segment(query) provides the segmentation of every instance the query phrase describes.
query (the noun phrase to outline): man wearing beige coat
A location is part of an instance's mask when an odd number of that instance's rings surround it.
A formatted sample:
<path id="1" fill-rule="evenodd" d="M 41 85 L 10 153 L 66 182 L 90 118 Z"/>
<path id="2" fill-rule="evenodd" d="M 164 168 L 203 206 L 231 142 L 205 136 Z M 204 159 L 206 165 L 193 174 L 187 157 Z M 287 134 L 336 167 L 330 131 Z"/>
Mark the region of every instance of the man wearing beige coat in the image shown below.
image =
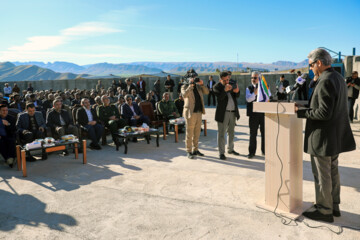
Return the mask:
<path id="1" fill-rule="evenodd" d="M 182 86 L 181 90 L 184 100 L 184 105 L 183 116 L 186 122 L 186 131 L 185 144 L 188 158 L 193 159 L 196 155 L 203 156 L 204 154 L 200 153 L 198 147 L 198 143 L 200 135 L 201 130 L 202 114 L 205 114 L 205 110 L 203 98 L 203 94 L 209 94 L 208 87 L 204 86 L 203 81 L 197 78 L 197 73 L 191 68 L 184 77 L 188 79 L 187 83 Z"/>

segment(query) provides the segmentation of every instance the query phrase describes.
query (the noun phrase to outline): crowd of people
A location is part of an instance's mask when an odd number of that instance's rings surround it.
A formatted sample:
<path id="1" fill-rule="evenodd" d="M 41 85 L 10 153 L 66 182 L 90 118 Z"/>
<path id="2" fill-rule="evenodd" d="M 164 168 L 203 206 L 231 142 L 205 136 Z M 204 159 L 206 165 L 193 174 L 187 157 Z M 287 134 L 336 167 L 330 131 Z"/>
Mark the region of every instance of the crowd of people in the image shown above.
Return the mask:
<path id="1" fill-rule="evenodd" d="M 112 82 L 112 86 L 106 89 L 101 80 L 90 90 L 71 89 L 59 90 L 34 90 L 30 83 L 27 89 L 21 91 L 16 82 L 12 87 L 6 82 L 3 93 L 0 92 L 0 153 L 9 166 L 13 167 L 15 155 L 15 144 L 25 145 L 35 140 L 50 136 L 56 138 L 69 134 L 79 137 L 82 131 L 86 131 L 88 137 L 91 141 L 89 147 L 95 150 L 101 150 L 100 140 L 106 128 L 109 131 L 115 144 L 119 145 L 118 139 L 115 135 L 119 129 L 128 126 L 138 126 L 144 124 L 150 125 L 150 118 L 144 114 L 139 106 L 140 102 L 150 102 L 153 109 L 163 116 L 165 120 L 181 117 L 183 112 L 184 100 L 181 93 L 176 101 L 172 101 L 172 95 L 175 83 L 169 74 L 164 84 L 167 91 L 161 94 L 160 81 L 156 81 L 152 90 L 148 90 L 145 82 L 140 76 L 137 82 L 133 82 L 132 78 Z M 35 161 L 34 156 L 26 156 L 27 161 Z"/>
<path id="2" fill-rule="evenodd" d="M 25 144 L 49 134 L 57 138 L 67 134 L 80 135 L 81 130 L 86 130 L 91 141 L 90 148 L 97 150 L 102 149 L 99 143 L 105 128 L 109 131 L 115 144 L 119 144 L 115 134 L 119 128 L 144 124 L 150 125 L 150 118 L 142 113 L 139 103 L 148 101 L 166 121 L 183 116 L 186 124 L 185 146 L 188 159 L 193 159 L 197 156 L 204 156 L 199 149 L 199 140 L 202 120 L 202 116 L 205 112 L 204 95 L 208 95 L 208 104 L 216 104 L 215 119 L 218 127 L 217 140 L 220 160 L 225 160 L 225 133 L 228 137 L 227 146 L 227 154 L 239 155 L 234 148 L 234 137 L 236 121 L 240 118 L 237 101 L 241 91 L 237 84 L 231 84 L 231 71 L 221 71 L 218 84 L 210 76 L 206 86 L 192 68 L 179 83 L 177 90 L 179 97 L 173 102 L 175 83 L 169 74 L 164 84 L 165 91 L 162 95 L 159 79 L 154 83 L 153 90 L 148 91 L 146 83 L 141 76 L 135 84 L 130 77 L 123 82 L 113 80 L 111 88 L 105 89 L 101 81 L 91 90 L 81 90 L 77 89 L 60 91 L 47 90 L 35 92 L 30 83 L 26 90 L 21 91 L 16 84 L 12 87 L 5 83 L 4 94 L 0 93 L 0 152 L 9 166 L 13 166 L 15 155 L 15 144 Z M 340 153 L 355 150 L 355 143 L 350 124 L 353 119 L 353 106 L 359 94 L 360 82 L 356 71 L 346 80 L 331 67 L 331 57 L 327 51 L 322 49 L 316 49 L 309 54 L 309 68 L 316 74 L 310 85 L 311 90 L 309 104 L 304 108 L 296 107 L 297 117 L 306 119 L 304 151 L 310 154 L 315 182 L 316 204 L 302 215 L 311 219 L 332 222 L 334 217 L 340 216 L 340 183 L 338 169 L 338 157 Z M 245 89 L 250 133 L 248 158 L 252 158 L 256 152 L 256 141 L 258 129 L 261 133 L 261 151 L 265 155 L 265 137 L 264 114 L 253 112 L 253 104 L 258 98 L 260 72 L 251 72 L 251 84 Z M 307 99 L 306 76 L 299 72 L 293 89 L 298 88 L 299 99 Z M 278 100 L 282 101 L 287 98 L 286 89 L 290 83 L 282 75 L 276 85 Z M 25 158 L 29 161 L 35 161 L 30 155 Z"/>

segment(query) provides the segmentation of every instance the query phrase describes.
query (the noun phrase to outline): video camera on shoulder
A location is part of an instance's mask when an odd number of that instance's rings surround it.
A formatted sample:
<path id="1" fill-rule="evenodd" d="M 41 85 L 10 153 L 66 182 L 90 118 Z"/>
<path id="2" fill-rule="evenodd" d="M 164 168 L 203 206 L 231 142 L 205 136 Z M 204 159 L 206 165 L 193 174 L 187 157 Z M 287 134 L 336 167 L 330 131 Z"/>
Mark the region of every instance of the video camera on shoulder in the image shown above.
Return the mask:
<path id="1" fill-rule="evenodd" d="M 236 89 L 237 87 L 237 82 L 235 80 L 231 79 L 229 81 L 229 85 L 233 86 L 232 87 L 232 89 Z"/>

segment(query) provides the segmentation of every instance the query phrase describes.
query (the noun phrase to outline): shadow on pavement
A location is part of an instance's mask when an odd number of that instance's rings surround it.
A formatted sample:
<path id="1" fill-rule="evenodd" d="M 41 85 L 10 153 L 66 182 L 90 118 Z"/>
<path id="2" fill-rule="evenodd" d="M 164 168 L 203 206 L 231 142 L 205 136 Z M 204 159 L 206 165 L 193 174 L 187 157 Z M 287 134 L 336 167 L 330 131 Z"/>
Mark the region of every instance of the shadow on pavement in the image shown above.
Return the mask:
<path id="1" fill-rule="evenodd" d="M 16 228 L 17 225 L 26 225 L 36 227 L 41 224 L 45 224 L 48 228 L 61 231 L 64 230 L 64 226 L 76 226 L 77 224 L 76 219 L 69 215 L 50 212 L 45 212 L 46 204 L 42 202 L 38 199 L 30 195 L 26 194 L 20 195 L 2 190 L 0 190 L 0 199 L 2 199 L 0 206 L 0 231 L 10 231 Z"/>

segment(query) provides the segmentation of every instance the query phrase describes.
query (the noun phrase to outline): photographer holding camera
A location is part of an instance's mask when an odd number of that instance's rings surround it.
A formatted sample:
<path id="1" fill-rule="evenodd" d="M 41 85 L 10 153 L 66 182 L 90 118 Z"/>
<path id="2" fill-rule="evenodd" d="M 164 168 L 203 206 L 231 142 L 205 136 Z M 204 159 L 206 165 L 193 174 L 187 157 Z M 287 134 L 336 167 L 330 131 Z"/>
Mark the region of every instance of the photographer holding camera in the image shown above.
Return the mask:
<path id="1" fill-rule="evenodd" d="M 352 71 L 352 76 L 347 78 L 346 81 L 346 82 L 348 89 L 348 99 L 349 117 L 351 122 L 353 122 L 354 115 L 354 111 L 353 109 L 355 102 L 359 95 L 360 85 L 360 78 L 358 78 L 358 73 L 359 72 L 355 71 L 353 73 Z"/>
<path id="2" fill-rule="evenodd" d="M 285 89 L 290 85 L 288 80 L 285 80 L 285 76 L 283 75 L 281 75 L 280 80 L 279 79 L 276 83 L 276 93 L 278 100 L 286 100 L 287 98 L 287 94 Z"/>
<path id="3" fill-rule="evenodd" d="M 196 155 L 203 156 L 204 154 L 200 153 L 198 147 L 198 143 L 200 135 L 201 130 L 202 114 L 205 114 L 205 110 L 203 98 L 203 94 L 208 94 L 209 92 L 208 87 L 204 86 L 203 81 L 199 79 L 197 73 L 192 69 L 185 74 L 186 81 L 182 87 L 181 90 L 184 100 L 184 105 L 183 116 L 186 122 L 186 133 L 185 142 L 188 159 L 193 159 Z"/>
<path id="4" fill-rule="evenodd" d="M 239 155 L 234 149 L 234 132 L 236 119 L 240 119 L 236 98 L 240 97 L 240 92 L 238 87 L 234 79 L 230 84 L 230 74 L 226 71 L 220 73 L 220 81 L 212 88 L 217 98 L 217 105 L 216 109 L 215 118 L 218 124 L 218 139 L 219 157 L 222 161 L 226 159 L 225 152 L 225 132 L 229 133 L 228 134 L 228 154 Z"/>

